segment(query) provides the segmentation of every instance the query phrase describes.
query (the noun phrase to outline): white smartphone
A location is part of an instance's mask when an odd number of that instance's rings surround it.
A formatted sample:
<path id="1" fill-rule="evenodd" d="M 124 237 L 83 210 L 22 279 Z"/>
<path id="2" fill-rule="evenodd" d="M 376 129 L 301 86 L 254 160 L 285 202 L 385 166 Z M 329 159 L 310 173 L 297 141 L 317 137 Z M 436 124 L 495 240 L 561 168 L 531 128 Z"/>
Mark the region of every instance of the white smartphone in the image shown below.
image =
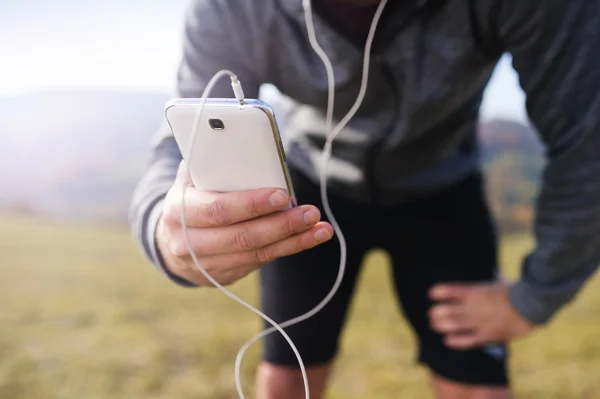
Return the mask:
<path id="1" fill-rule="evenodd" d="M 199 122 L 193 149 L 190 148 L 193 127 L 201 99 L 180 98 L 169 101 L 165 107 L 165 116 L 189 170 L 194 186 L 201 190 L 220 192 L 228 192 L 267 188 L 278 188 L 286 190 L 290 195 L 291 200 L 290 207 L 296 206 L 296 200 L 275 115 L 271 107 L 263 101 L 247 98 L 242 106 L 236 99 L 224 99 L 210 98 L 206 100 Z M 193 150 L 191 162 L 187 159 Z"/>

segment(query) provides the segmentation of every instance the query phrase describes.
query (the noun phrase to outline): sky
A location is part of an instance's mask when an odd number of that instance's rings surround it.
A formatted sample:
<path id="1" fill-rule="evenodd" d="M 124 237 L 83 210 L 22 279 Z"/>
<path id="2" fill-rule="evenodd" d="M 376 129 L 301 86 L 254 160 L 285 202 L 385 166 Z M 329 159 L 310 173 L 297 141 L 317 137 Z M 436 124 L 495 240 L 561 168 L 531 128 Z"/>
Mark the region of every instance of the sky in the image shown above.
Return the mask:
<path id="1" fill-rule="evenodd" d="M 16 95 L 21 93 L 52 88 L 81 88 L 128 89 L 140 91 L 169 92 L 173 86 L 177 66 L 180 56 L 180 42 L 183 19 L 189 0 L 0 0 L 4 3 L 0 7 L 0 97 Z M 510 64 L 510 58 L 506 56 L 501 60 L 487 89 L 481 111 L 482 119 L 502 117 L 526 122 L 523 93 L 519 86 L 517 76 Z"/>

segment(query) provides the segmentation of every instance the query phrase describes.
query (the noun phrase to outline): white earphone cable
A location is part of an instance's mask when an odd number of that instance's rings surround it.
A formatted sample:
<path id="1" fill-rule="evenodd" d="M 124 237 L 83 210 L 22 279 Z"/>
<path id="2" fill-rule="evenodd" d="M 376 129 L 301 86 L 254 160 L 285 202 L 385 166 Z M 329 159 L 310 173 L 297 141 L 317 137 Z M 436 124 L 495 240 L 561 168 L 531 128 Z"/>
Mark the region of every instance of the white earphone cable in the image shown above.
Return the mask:
<path id="1" fill-rule="evenodd" d="M 358 110 L 364 98 L 367 89 L 370 60 L 370 54 L 375 32 L 380 18 L 388 0 L 382 0 L 379 5 L 374 16 L 367 38 L 364 51 L 362 78 L 358 96 L 350 110 L 338 124 L 332 129 L 335 92 L 335 83 L 333 67 L 331 61 L 317 41 L 312 16 L 311 0 L 303 0 L 305 17 L 310 43 L 313 49 L 321 59 L 326 68 L 328 83 L 328 102 L 326 114 L 326 141 L 321 157 L 320 186 L 321 199 L 325 213 L 334 230 L 339 241 L 340 249 L 340 257 L 339 270 L 332 288 L 322 301 L 308 312 L 279 324 L 280 327 L 285 328 L 311 318 L 325 307 L 335 295 L 341 284 L 345 272 L 347 253 L 346 241 L 342 231 L 334 216 L 329 203 L 327 192 L 327 165 L 331 156 L 332 144 L 339 133 L 347 124 Z M 236 374 L 236 384 L 240 381 L 239 374 L 242 359 L 247 349 L 254 343 L 267 335 L 276 331 L 273 327 L 264 330 L 245 343 L 238 353 L 235 366 Z"/>
<path id="2" fill-rule="evenodd" d="M 185 192 L 188 184 L 183 183 L 181 199 L 181 219 L 182 229 L 188 250 L 195 265 L 211 283 L 221 291 L 265 320 L 273 326 L 273 328 L 280 332 L 286 340 L 295 354 L 300 366 L 305 387 L 308 388 L 308 381 L 305 368 L 301 357 L 297 349 L 291 339 L 283 329 L 274 321 L 262 312 L 251 305 L 228 290 L 216 281 L 205 269 L 200 263 L 190 242 L 187 227 L 185 212 Z M 232 83 L 232 87 L 237 98 L 243 105 L 243 94 L 240 83 L 234 73 L 228 70 L 221 70 L 215 74 L 207 84 L 200 100 L 198 111 L 195 116 L 192 133 L 190 147 L 190 151 L 187 155 L 187 164 L 190 164 L 193 156 L 193 150 L 200 117 L 204 108 L 205 102 L 217 81 L 224 76 L 229 75 Z M 239 381 L 239 373 L 236 369 L 236 384 L 240 398 L 245 399 Z M 306 399 L 310 399 L 307 394 Z"/>
<path id="3" fill-rule="evenodd" d="M 283 329 L 308 319 L 316 314 L 326 306 L 336 293 L 343 279 L 346 263 L 347 250 L 345 239 L 330 207 L 327 192 L 327 165 L 331 156 L 332 144 L 336 137 L 360 108 L 367 89 L 370 61 L 370 53 L 376 29 L 387 0 L 382 0 L 377 9 L 370 28 L 365 46 L 364 53 L 362 78 L 358 96 L 354 104 L 342 120 L 332 130 L 335 90 L 334 71 L 330 60 L 317 41 L 312 16 L 311 0 L 303 0 L 306 22 L 310 43 L 313 49 L 320 57 L 326 68 L 328 83 L 328 102 L 326 114 L 326 141 L 322 154 L 320 176 L 320 189 L 323 206 L 329 221 L 332 225 L 340 243 L 340 262 L 338 275 L 332 288 L 325 298 L 316 306 L 304 314 L 279 324 L 257 309 L 228 290 L 220 284 L 206 271 L 197 258 L 189 239 L 185 214 L 185 196 L 186 184 L 183 185 L 181 201 L 182 212 L 181 217 L 182 229 L 188 250 L 195 265 L 212 284 L 225 294 L 250 310 L 273 326 L 264 330 L 245 343 L 238 353 L 235 364 L 235 378 L 236 386 L 240 399 L 245 399 L 242 388 L 240 372 L 242 359 L 246 351 L 252 344 L 270 333 L 278 331 L 288 343 L 297 358 L 302 375 L 306 399 L 310 399 L 310 395 L 306 370 L 301 355 L 291 339 Z M 228 70 L 221 70 L 211 78 L 202 94 L 193 125 L 190 147 L 190 152 L 187 157 L 187 164 L 191 163 L 196 134 L 205 102 L 217 81 L 226 75 L 230 76 L 235 97 L 243 104 L 244 98 L 240 83 L 234 73 Z"/>

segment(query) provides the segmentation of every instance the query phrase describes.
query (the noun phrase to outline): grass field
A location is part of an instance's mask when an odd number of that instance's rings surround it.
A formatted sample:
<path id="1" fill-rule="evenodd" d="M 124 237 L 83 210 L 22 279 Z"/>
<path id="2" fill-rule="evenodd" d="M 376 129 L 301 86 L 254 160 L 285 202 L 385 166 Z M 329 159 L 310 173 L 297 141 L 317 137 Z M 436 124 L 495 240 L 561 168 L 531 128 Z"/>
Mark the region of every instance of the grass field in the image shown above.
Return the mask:
<path id="1" fill-rule="evenodd" d="M 144 263 L 126 230 L 69 226 L 5 216 L 0 222 L 0 399 L 122 399 L 236 398 L 233 380 L 233 363 L 238 349 L 261 325 L 256 317 L 215 290 L 189 290 L 174 286 Z M 384 254 L 375 252 L 369 257 L 343 341 L 342 353 L 329 398 L 382 398 L 431 399 L 424 371 L 413 364 L 414 348 L 412 335 L 398 313 L 386 275 L 387 260 Z M 586 288 L 577 301 L 555 319 L 549 328 L 513 345 L 512 374 L 518 398 L 546 399 L 559 398 L 600 398 L 600 279 L 598 275 Z M 521 257 L 532 244 L 528 239 L 506 238 L 503 244 L 502 260 L 508 274 L 513 276 Z M 244 379 L 247 393 L 253 392 L 253 373 L 261 350 L 258 344 L 249 353 L 244 363 Z M 255 277 L 233 286 L 235 292 L 256 303 Z"/>

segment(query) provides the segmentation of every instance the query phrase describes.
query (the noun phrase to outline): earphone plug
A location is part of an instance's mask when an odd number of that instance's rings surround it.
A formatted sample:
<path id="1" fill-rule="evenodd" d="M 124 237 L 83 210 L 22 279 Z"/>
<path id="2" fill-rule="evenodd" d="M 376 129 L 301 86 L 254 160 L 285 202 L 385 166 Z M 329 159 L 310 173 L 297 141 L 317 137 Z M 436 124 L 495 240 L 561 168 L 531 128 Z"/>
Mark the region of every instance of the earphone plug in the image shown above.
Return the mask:
<path id="1" fill-rule="evenodd" d="M 231 84 L 234 94 L 235 98 L 239 101 L 240 105 L 244 105 L 244 94 L 242 86 L 240 81 L 238 80 L 237 76 L 233 75 L 235 76 L 231 76 Z"/>

